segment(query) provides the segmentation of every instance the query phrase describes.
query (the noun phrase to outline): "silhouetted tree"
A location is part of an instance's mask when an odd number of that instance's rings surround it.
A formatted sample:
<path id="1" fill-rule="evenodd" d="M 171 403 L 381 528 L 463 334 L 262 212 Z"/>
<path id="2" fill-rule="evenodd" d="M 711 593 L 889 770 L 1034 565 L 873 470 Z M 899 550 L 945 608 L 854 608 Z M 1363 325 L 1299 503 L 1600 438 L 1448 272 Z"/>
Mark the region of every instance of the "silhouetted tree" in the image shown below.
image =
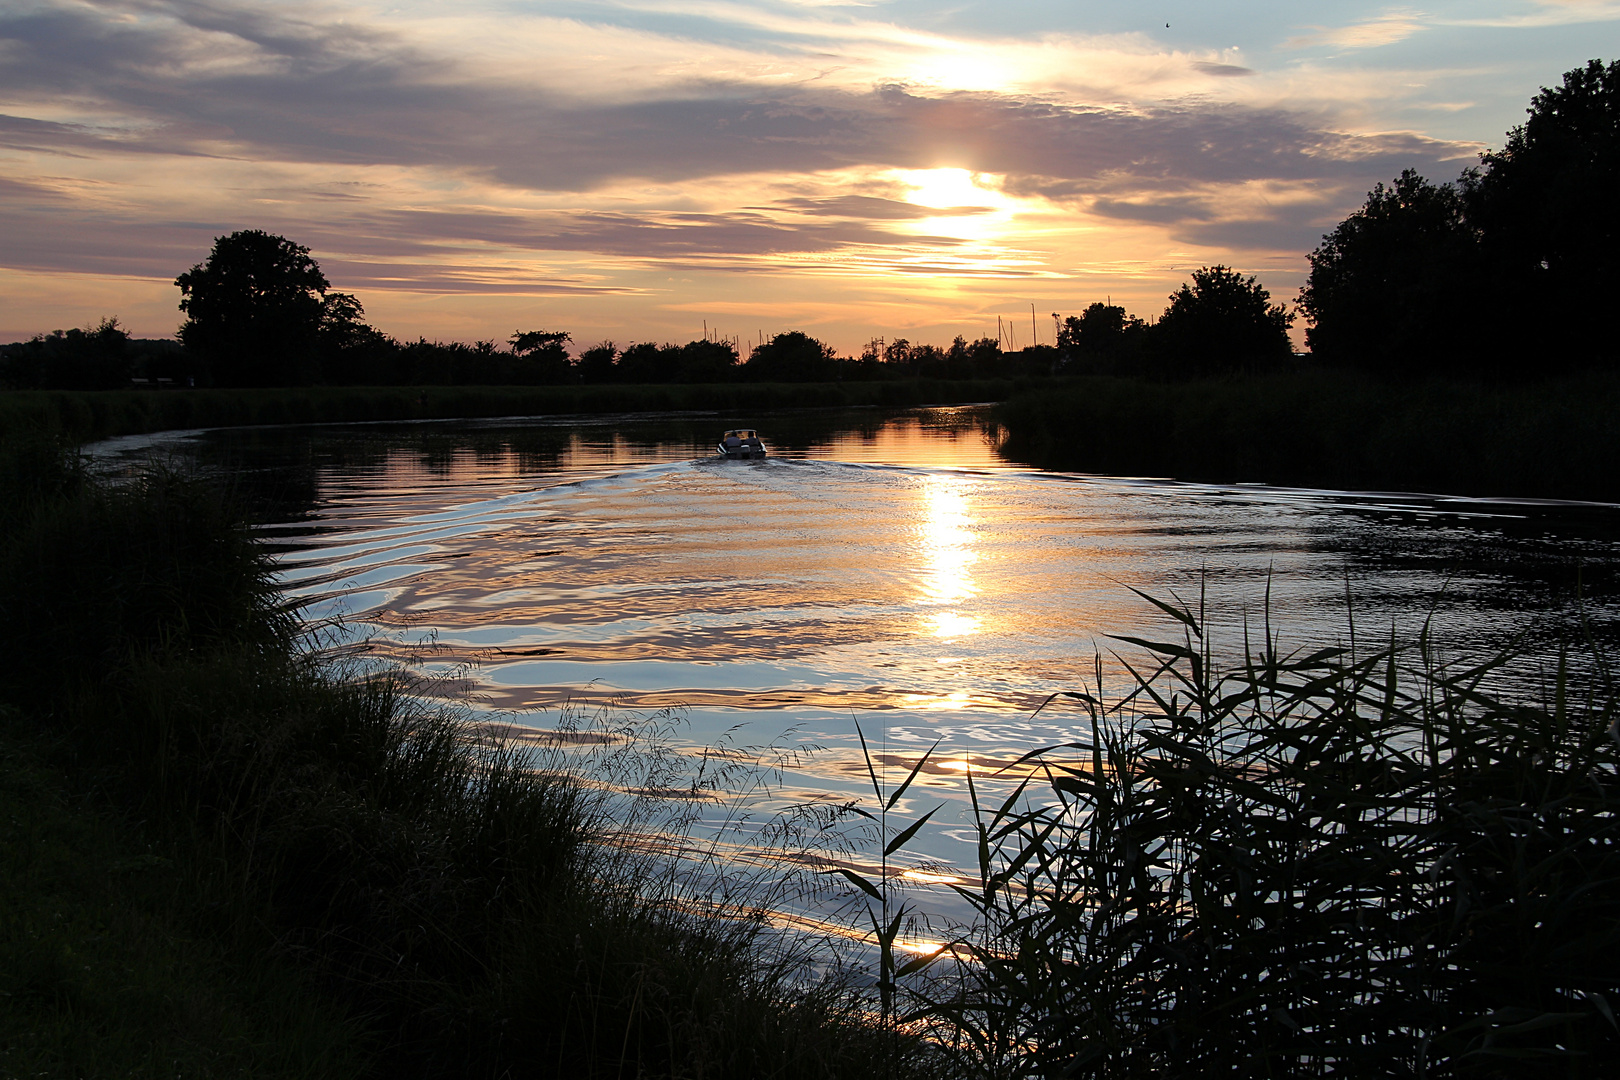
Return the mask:
<path id="1" fill-rule="evenodd" d="M 323 381 L 340 385 L 385 385 L 394 382 L 398 343 L 364 321 L 364 309 L 359 299 L 348 293 L 328 292 L 322 300 L 318 331 L 318 354 Z"/>
<path id="2" fill-rule="evenodd" d="M 756 381 L 799 382 L 824 381 L 836 375 L 836 353 L 833 348 L 800 331 L 791 331 L 776 335 L 754 349 L 745 367 L 747 377 Z"/>
<path id="3" fill-rule="evenodd" d="M 178 334 L 182 342 L 202 360 L 213 382 L 229 386 L 299 385 L 319 380 L 317 348 L 327 281 L 307 249 L 285 238 L 257 230 L 243 230 L 217 239 L 207 260 L 179 276 L 175 283 L 183 293 L 179 308 L 188 315 Z"/>
<path id="4" fill-rule="evenodd" d="M 713 383 L 730 381 L 736 377 L 738 361 L 737 348 L 731 341 L 702 339 L 689 342 L 685 345 L 641 343 L 630 346 L 618 358 L 614 368 L 616 381 L 632 383 Z"/>
<path id="5" fill-rule="evenodd" d="M 1191 282 L 1169 296 L 1171 303 L 1149 333 L 1154 357 L 1167 373 L 1185 375 L 1207 375 L 1265 366 L 1292 355 L 1288 331 L 1294 316 L 1281 305 L 1271 305 L 1269 292 L 1252 276 L 1246 278 L 1223 264 L 1194 271 Z"/>
<path id="6" fill-rule="evenodd" d="M 1616 357 L 1611 310 L 1620 281 L 1620 101 L 1620 62 L 1593 61 L 1564 75 L 1561 86 L 1543 89 L 1531 101 L 1528 121 L 1509 132 L 1504 149 L 1483 155 L 1481 168 L 1463 176 L 1464 195 L 1469 221 L 1479 230 L 1488 267 L 1501 290 L 1494 299 L 1508 319 L 1502 337 L 1515 350 L 1534 346 L 1544 355 L 1549 340 L 1566 350 Z"/>
<path id="7" fill-rule="evenodd" d="M 1369 194 L 1366 204 L 1336 227 L 1309 257 L 1311 272 L 1297 304 L 1310 323 L 1305 336 L 1312 353 L 1321 359 L 1388 372 L 1417 372 L 1433 366 L 1458 366 L 1478 356 L 1479 334 L 1490 326 L 1480 306 L 1482 298 L 1477 235 L 1465 219 L 1462 197 L 1454 185 L 1433 185 L 1413 170 L 1405 170 L 1390 188 L 1379 183 Z"/>
<path id="8" fill-rule="evenodd" d="M 29 341 L 11 344 L 0 350 L 0 383 L 17 389 L 73 389 L 84 390 L 113 389 L 128 386 L 133 370 L 128 336 L 115 318 L 104 318 L 97 326 L 37 335 Z"/>
<path id="9" fill-rule="evenodd" d="M 615 363 L 618 358 L 618 351 L 612 341 L 604 341 L 583 351 L 577 359 L 576 366 L 581 381 L 588 383 L 607 383 L 615 380 Z"/>
<path id="10" fill-rule="evenodd" d="M 1005 366 L 1005 354 L 997 340 L 989 337 L 983 337 L 965 345 L 964 354 L 970 371 L 974 373 L 993 375 L 1001 372 Z"/>
<path id="11" fill-rule="evenodd" d="M 1058 331 L 1056 346 L 1066 366 L 1091 371 L 1117 373 L 1141 366 L 1148 326 L 1140 317 L 1128 315 L 1124 307 L 1095 301 L 1079 315 L 1065 318 Z"/>
<path id="12" fill-rule="evenodd" d="M 677 360 L 678 380 L 687 383 L 718 383 L 732 380 L 735 376 L 739 359 L 737 347 L 731 341 L 706 339 L 693 341 L 681 347 Z"/>
<path id="13" fill-rule="evenodd" d="M 652 342 L 634 343 L 621 352 L 616 363 L 617 381 L 627 383 L 659 383 L 673 381 L 672 377 L 677 362 Z"/>
<path id="14" fill-rule="evenodd" d="M 572 336 L 566 332 L 529 331 L 515 333 L 509 340 L 511 354 L 515 362 L 509 365 L 510 376 L 502 381 L 515 385 L 553 385 L 572 381 L 573 372 L 567 348 Z"/>

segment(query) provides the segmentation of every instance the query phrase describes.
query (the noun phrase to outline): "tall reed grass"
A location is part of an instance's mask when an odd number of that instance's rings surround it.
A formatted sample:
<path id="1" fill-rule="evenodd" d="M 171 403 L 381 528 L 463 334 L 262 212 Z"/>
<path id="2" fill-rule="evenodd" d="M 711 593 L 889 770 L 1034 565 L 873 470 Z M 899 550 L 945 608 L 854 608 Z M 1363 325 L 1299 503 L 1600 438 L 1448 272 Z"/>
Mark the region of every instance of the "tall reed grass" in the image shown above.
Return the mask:
<path id="1" fill-rule="evenodd" d="M 1019 764 L 1032 772 L 998 805 L 973 798 L 978 880 L 956 887 L 977 917 L 935 960 L 955 973 L 912 986 L 909 1019 L 954 1048 L 966 1073 L 981 1077 L 1402 1076 L 1408 1077 L 1615 1076 L 1620 1053 L 1620 715 L 1605 657 L 1594 656 L 1595 678 L 1578 686 L 1564 661 L 1513 701 L 1484 690 L 1509 657 L 1446 665 L 1426 640 L 1348 645 L 1286 654 L 1268 631 L 1228 667 L 1211 653 L 1202 606 L 1151 601 L 1180 626 L 1180 640 L 1121 639 L 1139 650 L 1128 685 L 1112 698 L 1098 685 L 1057 695 L 1047 704 L 1078 709 L 1075 741 L 1030 751 Z"/>

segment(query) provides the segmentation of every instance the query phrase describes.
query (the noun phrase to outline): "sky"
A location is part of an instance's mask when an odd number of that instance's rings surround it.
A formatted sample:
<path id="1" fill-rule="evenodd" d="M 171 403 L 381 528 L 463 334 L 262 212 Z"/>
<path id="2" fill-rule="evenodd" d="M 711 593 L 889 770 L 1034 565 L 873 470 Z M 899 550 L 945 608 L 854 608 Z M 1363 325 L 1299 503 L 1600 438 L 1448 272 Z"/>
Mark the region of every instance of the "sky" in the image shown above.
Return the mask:
<path id="1" fill-rule="evenodd" d="M 216 236 L 255 227 L 307 245 L 335 289 L 359 296 L 373 325 L 401 339 L 504 340 L 518 330 L 568 330 L 576 346 L 733 336 L 745 352 L 762 337 L 799 328 L 853 354 L 871 337 L 940 343 L 1012 331 L 1011 344 L 1052 343 L 1054 318 L 1105 299 L 1152 318 L 1194 268 L 1221 263 L 1257 276 L 1279 301 L 1293 302 L 1320 237 L 1405 167 L 1450 181 L 1521 121 L 1532 95 L 1590 59 L 1620 56 L 1620 0 L 1477 0 L 1410 7 L 1371 3 L 1016 0 L 628 0 L 616 4 L 503 0 L 393 4 L 136 0 L 0 0 L 0 342 L 116 316 L 136 337 L 172 336 L 181 319 L 174 277 L 205 258 Z"/>

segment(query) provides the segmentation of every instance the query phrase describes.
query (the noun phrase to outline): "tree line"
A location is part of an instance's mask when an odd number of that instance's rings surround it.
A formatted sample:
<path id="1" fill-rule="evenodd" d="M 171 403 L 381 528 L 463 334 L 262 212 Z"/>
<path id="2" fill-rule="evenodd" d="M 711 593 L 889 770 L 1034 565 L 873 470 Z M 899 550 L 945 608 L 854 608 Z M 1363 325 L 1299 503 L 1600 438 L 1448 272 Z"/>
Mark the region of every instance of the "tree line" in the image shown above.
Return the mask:
<path id="1" fill-rule="evenodd" d="M 1303 315 L 1311 360 L 1390 375 L 1439 373 L 1520 374 L 1613 363 L 1616 353 L 1607 305 L 1616 291 L 1620 177 L 1620 63 L 1594 60 L 1533 97 L 1528 120 L 1454 182 L 1435 184 L 1409 168 L 1388 186 L 1381 184 L 1308 255 L 1311 271 L 1292 312 L 1255 278 L 1223 265 L 1201 267 L 1151 322 L 1102 301 L 1057 321 L 1056 345 L 1006 351 L 997 339 L 956 339 L 947 347 L 877 339 L 852 358 L 800 330 L 777 334 L 742 356 L 735 340 L 708 338 L 677 344 L 601 342 L 570 354 L 571 334 L 544 330 L 518 331 L 503 343 L 399 342 L 367 323 L 360 299 L 332 289 L 309 249 L 274 234 L 248 229 L 218 239 L 207 259 L 177 277 L 185 319 L 175 343 L 131 341 L 114 320 L 0 347 L 0 382 L 8 386 L 94 388 L 128 385 L 133 374 L 187 384 L 227 386 L 632 383 L 796 382 L 906 378 L 977 378 L 1085 372 L 1180 379 L 1278 367 L 1294 362 L 1289 329 Z"/>
<path id="2" fill-rule="evenodd" d="M 178 385 L 241 387 L 328 385 L 544 385 L 622 383 L 824 382 L 850 380 L 1005 377 L 1050 371 L 1058 355 L 1053 349 L 1004 352 L 996 340 L 956 340 L 947 348 L 876 340 L 857 357 L 841 357 L 833 347 L 798 329 L 777 334 L 742 356 L 736 340 L 707 337 L 682 344 L 639 342 L 622 348 L 607 340 L 571 353 L 571 333 L 546 330 L 517 331 L 502 343 L 484 339 L 471 344 L 396 340 L 367 323 L 361 300 L 332 288 L 309 249 L 285 237 L 258 230 L 242 230 L 217 239 L 208 257 L 176 278 L 185 319 L 174 342 L 133 342 L 114 318 L 91 329 L 60 331 L 0 348 L 0 383 L 16 388 L 104 389 L 130 385 L 132 377 Z"/>
<path id="3" fill-rule="evenodd" d="M 1503 149 L 1486 153 L 1454 182 L 1435 184 L 1409 168 L 1388 186 L 1381 184 L 1309 254 L 1310 273 L 1296 303 L 1312 362 L 1398 376 L 1470 374 L 1493 378 L 1539 374 L 1615 364 L 1617 356 L 1610 305 L 1620 285 L 1620 209 L 1620 62 L 1590 61 L 1532 99 L 1526 123 L 1509 131 Z M 1296 313 L 1273 304 L 1260 283 L 1221 266 L 1197 270 L 1153 324 L 1101 302 L 1064 321 L 1058 344 L 1073 369 L 1118 374 L 1203 375 L 1276 365 L 1288 357 L 1287 331 Z"/>

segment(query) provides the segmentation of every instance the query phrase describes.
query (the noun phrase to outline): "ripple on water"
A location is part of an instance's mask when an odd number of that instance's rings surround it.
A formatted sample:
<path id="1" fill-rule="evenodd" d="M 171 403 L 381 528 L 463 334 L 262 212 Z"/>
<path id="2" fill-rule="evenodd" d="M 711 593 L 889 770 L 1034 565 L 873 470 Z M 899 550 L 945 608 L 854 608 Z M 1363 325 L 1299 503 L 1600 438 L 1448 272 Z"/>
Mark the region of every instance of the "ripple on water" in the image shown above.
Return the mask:
<path id="1" fill-rule="evenodd" d="M 913 808 L 949 804 L 920 837 L 920 852 L 948 864 L 961 853 L 968 765 L 988 790 L 1007 790 L 1023 752 L 1073 737 L 1078 714 L 1033 709 L 1053 692 L 1089 683 L 1100 653 L 1106 681 L 1124 686 L 1114 634 L 1166 637 L 1180 630 L 1130 591 L 1207 603 L 1215 647 L 1232 656 L 1268 622 L 1286 644 L 1326 644 L 1348 638 L 1347 589 L 1360 634 L 1413 633 L 1427 619 L 1441 648 L 1478 655 L 1525 633 L 1544 645 L 1574 622 L 1579 567 L 1588 622 L 1611 642 L 1620 623 L 1615 508 L 1184 484 L 1151 480 L 1047 475 L 1004 466 L 985 442 L 980 412 L 780 416 L 776 458 L 728 463 L 700 456 L 720 422 L 708 417 L 538 424 L 286 429 L 278 434 L 209 433 L 182 440 L 188 453 L 274 478 L 301 492 L 268 527 L 288 592 L 317 616 L 345 615 L 347 641 L 369 638 L 374 652 L 454 675 L 481 710 L 518 712 L 513 722 L 547 730 L 564 702 L 612 702 L 632 711 L 686 706 L 685 743 L 695 748 L 727 739 L 822 749 L 789 765 L 776 800 L 855 797 L 867 780 L 853 724 L 863 724 L 881 767 L 897 778 L 937 739 L 941 757 L 919 780 Z"/>

